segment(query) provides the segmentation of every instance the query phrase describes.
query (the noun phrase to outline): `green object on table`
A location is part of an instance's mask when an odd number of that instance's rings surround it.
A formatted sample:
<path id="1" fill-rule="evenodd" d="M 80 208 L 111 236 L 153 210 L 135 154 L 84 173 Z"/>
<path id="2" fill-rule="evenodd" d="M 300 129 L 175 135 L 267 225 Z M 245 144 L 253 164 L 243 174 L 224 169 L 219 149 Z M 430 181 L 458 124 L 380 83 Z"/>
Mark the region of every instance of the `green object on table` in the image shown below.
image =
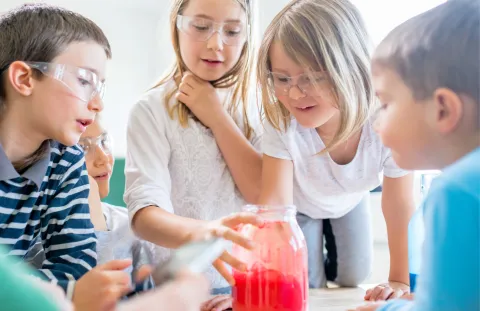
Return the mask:
<path id="1" fill-rule="evenodd" d="M 110 204 L 117 206 L 121 206 L 125 207 L 126 205 L 123 200 L 123 196 L 125 188 L 125 177 L 124 173 L 125 163 L 125 158 L 115 158 L 115 163 L 110 182 L 110 190 L 109 194 L 103 201 Z"/>
<path id="2" fill-rule="evenodd" d="M 0 245 L 0 299 L 1 305 L 0 309 L 3 311 L 16 311 L 20 310 L 25 311 L 47 311 L 60 310 L 46 294 L 26 280 L 23 276 L 31 274 L 34 274 L 34 270 L 32 270 L 22 262 L 15 261 L 12 257 L 5 256 L 6 252 L 3 246 Z"/>

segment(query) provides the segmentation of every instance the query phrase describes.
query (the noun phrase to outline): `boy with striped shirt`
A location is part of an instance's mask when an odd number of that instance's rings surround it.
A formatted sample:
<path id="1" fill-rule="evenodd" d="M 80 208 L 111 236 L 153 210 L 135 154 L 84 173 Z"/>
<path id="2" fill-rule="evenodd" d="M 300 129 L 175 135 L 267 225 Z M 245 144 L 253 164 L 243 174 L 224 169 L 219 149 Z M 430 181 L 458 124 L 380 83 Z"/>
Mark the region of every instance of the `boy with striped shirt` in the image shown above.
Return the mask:
<path id="1" fill-rule="evenodd" d="M 122 271 L 131 264 L 131 260 L 116 260 L 91 270 L 96 264 L 96 240 L 88 206 L 89 182 L 82 151 L 77 145 L 80 136 L 103 108 L 101 97 L 103 93 L 107 60 L 111 57 L 110 45 L 102 30 L 90 20 L 78 14 L 56 7 L 39 4 L 22 6 L 5 14 L 0 18 L 0 244 L 7 248 L 7 256 L 22 259 L 37 239 L 41 240 L 46 257 L 39 274 L 63 287 L 68 298 L 72 299 L 76 310 L 91 310 L 104 309 L 115 304 L 118 299 L 131 290 L 129 275 Z"/>

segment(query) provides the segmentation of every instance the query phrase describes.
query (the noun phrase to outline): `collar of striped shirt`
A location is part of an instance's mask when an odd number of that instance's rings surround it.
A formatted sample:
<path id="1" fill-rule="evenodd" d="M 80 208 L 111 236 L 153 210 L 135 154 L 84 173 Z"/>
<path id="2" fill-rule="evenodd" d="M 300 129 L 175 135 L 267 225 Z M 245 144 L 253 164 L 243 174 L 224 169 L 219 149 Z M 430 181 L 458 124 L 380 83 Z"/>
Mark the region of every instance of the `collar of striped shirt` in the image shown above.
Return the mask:
<path id="1" fill-rule="evenodd" d="M 6 155 L 2 145 L 0 144 L 0 181 L 5 181 L 13 179 L 20 177 L 23 177 L 34 182 L 38 188 L 40 188 L 49 165 L 50 159 L 51 148 L 51 144 L 48 142 L 48 150 L 43 158 L 42 158 L 31 166 L 24 172 L 20 174 L 16 171 L 13 165 Z"/>

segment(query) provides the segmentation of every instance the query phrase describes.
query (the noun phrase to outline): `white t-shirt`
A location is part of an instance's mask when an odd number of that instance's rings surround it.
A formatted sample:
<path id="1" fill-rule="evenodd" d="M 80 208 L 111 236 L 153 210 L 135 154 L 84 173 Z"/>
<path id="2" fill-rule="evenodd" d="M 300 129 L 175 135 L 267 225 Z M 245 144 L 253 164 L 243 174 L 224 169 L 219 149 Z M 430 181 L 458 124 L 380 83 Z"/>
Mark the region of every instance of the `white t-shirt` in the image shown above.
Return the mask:
<path id="1" fill-rule="evenodd" d="M 302 127 L 293 117 L 291 123 L 287 131 L 277 131 L 269 123 L 265 121 L 265 132 L 263 136 L 263 153 L 272 157 L 293 161 L 294 172 L 293 191 L 293 200 L 299 212 L 315 219 L 328 219 L 342 217 L 352 210 L 361 200 L 366 193 L 380 185 L 382 172 L 387 177 L 396 178 L 408 174 L 408 172 L 398 168 L 392 158 L 390 150 L 383 145 L 369 122 L 364 125 L 357 152 L 353 160 L 345 165 L 339 165 L 332 160 L 329 155 L 317 155 L 325 146 L 315 129 Z"/>
<path id="2" fill-rule="evenodd" d="M 245 202 L 237 188 L 211 130 L 190 118 L 187 127 L 183 128 L 177 119 L 171 120 L 166 109 L 164 97 L 174 86 L 172 81 L 146 93 L 132 109 L 127 130 L 127 150 L 125 174 L 126 178 L 126 189 L 124 197 L 131 219 L 136 212 L 145 207 L 153 205 L 180 216 L 204 220 L 214 220 L 240 211 Z M 260 151 L 260 135 L 263 130 L 254 103 L 251 102 L 251 112 L 248 118 L 255 131 L 251 141 Z M 207 274 L 214 288 L 229 286 L 212 268 Z M 157 254 L 162 261 L 168 257 L 169 251 L 163 248 Z M 242 120 L 242 112 L 239 111 L 238 119 Z"/>

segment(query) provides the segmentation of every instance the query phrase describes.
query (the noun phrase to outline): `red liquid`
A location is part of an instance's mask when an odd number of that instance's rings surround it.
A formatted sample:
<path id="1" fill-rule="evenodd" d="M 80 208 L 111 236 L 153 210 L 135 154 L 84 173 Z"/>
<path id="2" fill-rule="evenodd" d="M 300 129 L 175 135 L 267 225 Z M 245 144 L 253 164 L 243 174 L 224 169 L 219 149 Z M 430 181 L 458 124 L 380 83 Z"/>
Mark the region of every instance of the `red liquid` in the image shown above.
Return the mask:
<path id="1" fill-rule="evenodd" d="M 258 270 L 245 273 L 234 271 L 234 276 L 236 283 L 233 289 L 233 311 L 307 311 L 307 295 L 305 285 L 305 280 L 296 279 L 293 277 L 283 275 L 277 271 L 273 270 Z"/>

